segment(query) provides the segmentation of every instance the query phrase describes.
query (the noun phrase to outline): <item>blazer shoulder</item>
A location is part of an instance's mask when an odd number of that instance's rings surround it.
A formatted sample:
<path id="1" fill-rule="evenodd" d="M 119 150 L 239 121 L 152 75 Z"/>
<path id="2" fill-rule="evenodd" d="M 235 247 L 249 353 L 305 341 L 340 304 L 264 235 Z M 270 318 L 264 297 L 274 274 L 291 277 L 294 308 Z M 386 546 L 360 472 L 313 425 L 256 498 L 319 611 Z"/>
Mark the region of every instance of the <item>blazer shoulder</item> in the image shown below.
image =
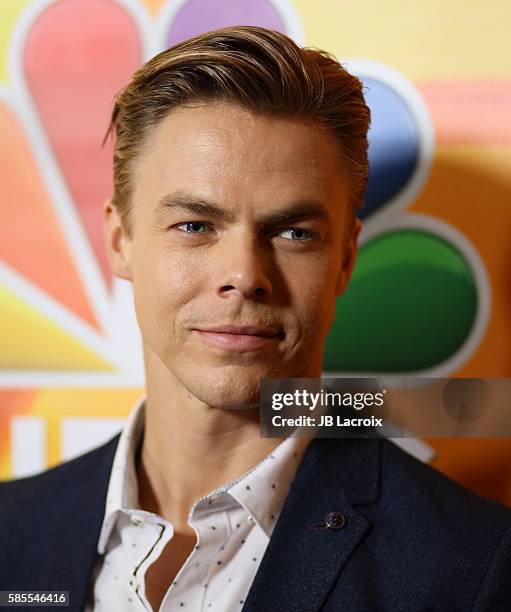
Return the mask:
<path id="1" fill-rule="evenodd" d="M 378 504 L 360 509 L 373 524 L 372 554 L 381 560 L 378 568 L 387 563 L 390 573 L 383 576 L 387 582 L 382 588 L 389 592 L 393 584 L 390 574 L 400 567 L 401 583 L 414 585 L 417 598 L 435 597 L 435 605 L 431 609 L 440 609 L 449 600 L 453 609 L 496 610 L 507 609 L 502 603 L 511 601 L 511 509 L 500 503 L 476 495 L 430 466 L 419 461 L 386 439 L 380 444 L 380 492 Z M 389 596 L 399 598 L 397 590 Z"/>
<path id="2" fill-rule="evenodd" d="M 474 542 L 489 543 L 493 540 L 495 545 L 511 527 L 511 509 L 503 504 L 480 496 L 468 490 L 434 468 L 413 457 L 388 440 L 383 440 L 381 447 L 381 473 L 380 492 L 383 499 L 395 505 L 397 513 L 401 516 L 415 517 L 414 524 L 418 519 L 425 528 L 429 525 L 453 536 L 467 534 L 472 534 Z"/>
<path id="3" fill-rule="evenodd" d="M 17 479 L 0 482 L 0 515 L 30 503 L 41 504 L 47 498 L 50 491 L 56 493 L 60 491 L 65 492 L 68 487 L 76 487 L 103 472 L 106 477 L 110 472 L 111 466 L 120 435 L 117 434 L 107 442 L 77 457 L 34 475 Z"/>
<path id="4" fill-rule="evenodd" d="M 75 602 L 82 601 L 89 584 L 90 574 L 96 554 L 96 548 L 104 513 L 107 490 L 114 455 L 118 440 L 118 435 L 105 444 L 76 458 L 36 475 L 0 484 L 0 540 L 2 547 L 0 558 L 0 583 L 14 590 L 26 589 L 37 590 L 70 590 Z"/>

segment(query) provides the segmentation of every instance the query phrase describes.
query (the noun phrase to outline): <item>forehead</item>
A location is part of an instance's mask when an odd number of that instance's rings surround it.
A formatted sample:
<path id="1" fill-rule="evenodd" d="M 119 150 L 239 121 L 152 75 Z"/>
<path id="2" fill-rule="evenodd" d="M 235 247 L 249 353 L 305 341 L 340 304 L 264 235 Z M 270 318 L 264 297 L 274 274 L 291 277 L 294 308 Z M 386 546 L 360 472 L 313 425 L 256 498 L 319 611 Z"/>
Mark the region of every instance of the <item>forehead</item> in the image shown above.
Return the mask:
<path id="1" fill-rule="evenodd" d="M 338 200 L 346 190 L 346 183 L 339 158 L 337 145 L 331 133 L 315 123 L 257 114 L 228 103 L 218 102 L 189 106 L 179 106 L 160 121 L 146 140 L 134 168 L 134 195 L 141 194 L 152 199 L 172 191 L 193 189 L 203 195 L 238 199 L 241 195 L 245 201 L 254 200 L 279 190 L 283 197 L 312 197 Z"/>

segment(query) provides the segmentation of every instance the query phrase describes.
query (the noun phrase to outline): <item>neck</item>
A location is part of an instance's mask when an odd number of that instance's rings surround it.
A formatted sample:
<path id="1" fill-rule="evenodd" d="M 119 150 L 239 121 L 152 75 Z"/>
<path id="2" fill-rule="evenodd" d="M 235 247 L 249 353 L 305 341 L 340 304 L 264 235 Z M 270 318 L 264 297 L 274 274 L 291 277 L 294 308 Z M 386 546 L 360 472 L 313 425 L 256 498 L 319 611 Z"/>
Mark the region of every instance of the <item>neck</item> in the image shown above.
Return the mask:
<path id="1" fill-rule="evenodd" d="M 144 435 L 140 457 L 137 467 L 141 508 L 158 514 L 169 520 L 178 532 L 191 532 L 188 522 L 189 511 L 196 501 L 222 485 L 238 477 L 256 465 L 281 442 L 283 438 L 262 438 L 260 432 L 259 407 L 238 409 L 224 409 L 207 405 L 192 394 L 146 346 L 145 355 L 147 396 Z M 297 377 L 320 377 L 321 369 L 320 365 L 312 371 L 297 373 Z"/>
<path id="2" fill-rule="evenodd" d="M 142 508 L 156 513 L 172 522 L 177 531 L 189 532 L 188 517 L 191 508 L 196 501 L 218 487 L 240 476 L 259 462 L 280 443 L 282 439 L 260 437 L 259 408 L 232 410 L 226 410 L 206 405 L 191 394 L 163 365 L 149 363 L 157 358 L 153 356 L 146 359 L 147 394 L 143 443 L 137 468 L 139 487 L 139 500 Z"/>

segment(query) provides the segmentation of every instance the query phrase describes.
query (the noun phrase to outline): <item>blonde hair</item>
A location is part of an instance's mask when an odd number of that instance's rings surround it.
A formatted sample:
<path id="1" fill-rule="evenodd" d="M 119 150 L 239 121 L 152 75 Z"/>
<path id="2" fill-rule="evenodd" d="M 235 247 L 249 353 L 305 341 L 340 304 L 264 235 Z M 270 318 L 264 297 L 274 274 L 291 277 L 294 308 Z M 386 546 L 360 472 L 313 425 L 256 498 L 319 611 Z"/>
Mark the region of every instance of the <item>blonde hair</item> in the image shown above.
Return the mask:
<path id="1" fill-rule="evenodd" d="M 137 71 L 130 82 L 116 97 L 107 136 L 115 132 L 113 204 L 117 209 L 129 234 L 129 222 L 132 164 L 147 136 L 173 108 L 188 102 L 228 101 L 260 114 L 308 120 L 330 131 L 338 145 L 342 169 L 350 181 L 350 206 L 354 223 L 356 211 L 363 201 L 368 177 L 367 136 L 370 120 L 370 112 L 363 98 L 361 81 L 346 71 L 333 56 L 322 50 L 300 47 L 290 38 L 279 32 L 252 26 L 239 26 L 220 29 L 190 38 L 156 55 Z"/>

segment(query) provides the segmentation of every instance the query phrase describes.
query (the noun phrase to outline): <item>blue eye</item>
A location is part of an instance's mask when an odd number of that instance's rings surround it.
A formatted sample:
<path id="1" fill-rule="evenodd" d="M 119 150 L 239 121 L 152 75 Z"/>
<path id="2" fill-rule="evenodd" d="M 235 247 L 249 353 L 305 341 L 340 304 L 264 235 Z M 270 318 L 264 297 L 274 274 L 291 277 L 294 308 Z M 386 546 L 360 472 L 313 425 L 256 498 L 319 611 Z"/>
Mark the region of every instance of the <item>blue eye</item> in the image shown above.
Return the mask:
<path id="1" fill-rule="evenodd" d="M 177 225 L 177 229 L 186 233 L 203 233 L 207 231 L 207 227 L 205 223 L 201 222 L 193 221 L 195 222 L 190 222 L 184 223 L 178 226 Z M 184 227 L 187 229 L 180 229 Z"/>
<path id="2" fill-rule="evenodd" d="M 291 240 L 298 241 L 302 241 L 307 240 L 313 238 L 314 234 L 309 230 L 302 228 L 289 228 L 280 233 L 282 237 L 286 233 L 291 235 Z"/>

